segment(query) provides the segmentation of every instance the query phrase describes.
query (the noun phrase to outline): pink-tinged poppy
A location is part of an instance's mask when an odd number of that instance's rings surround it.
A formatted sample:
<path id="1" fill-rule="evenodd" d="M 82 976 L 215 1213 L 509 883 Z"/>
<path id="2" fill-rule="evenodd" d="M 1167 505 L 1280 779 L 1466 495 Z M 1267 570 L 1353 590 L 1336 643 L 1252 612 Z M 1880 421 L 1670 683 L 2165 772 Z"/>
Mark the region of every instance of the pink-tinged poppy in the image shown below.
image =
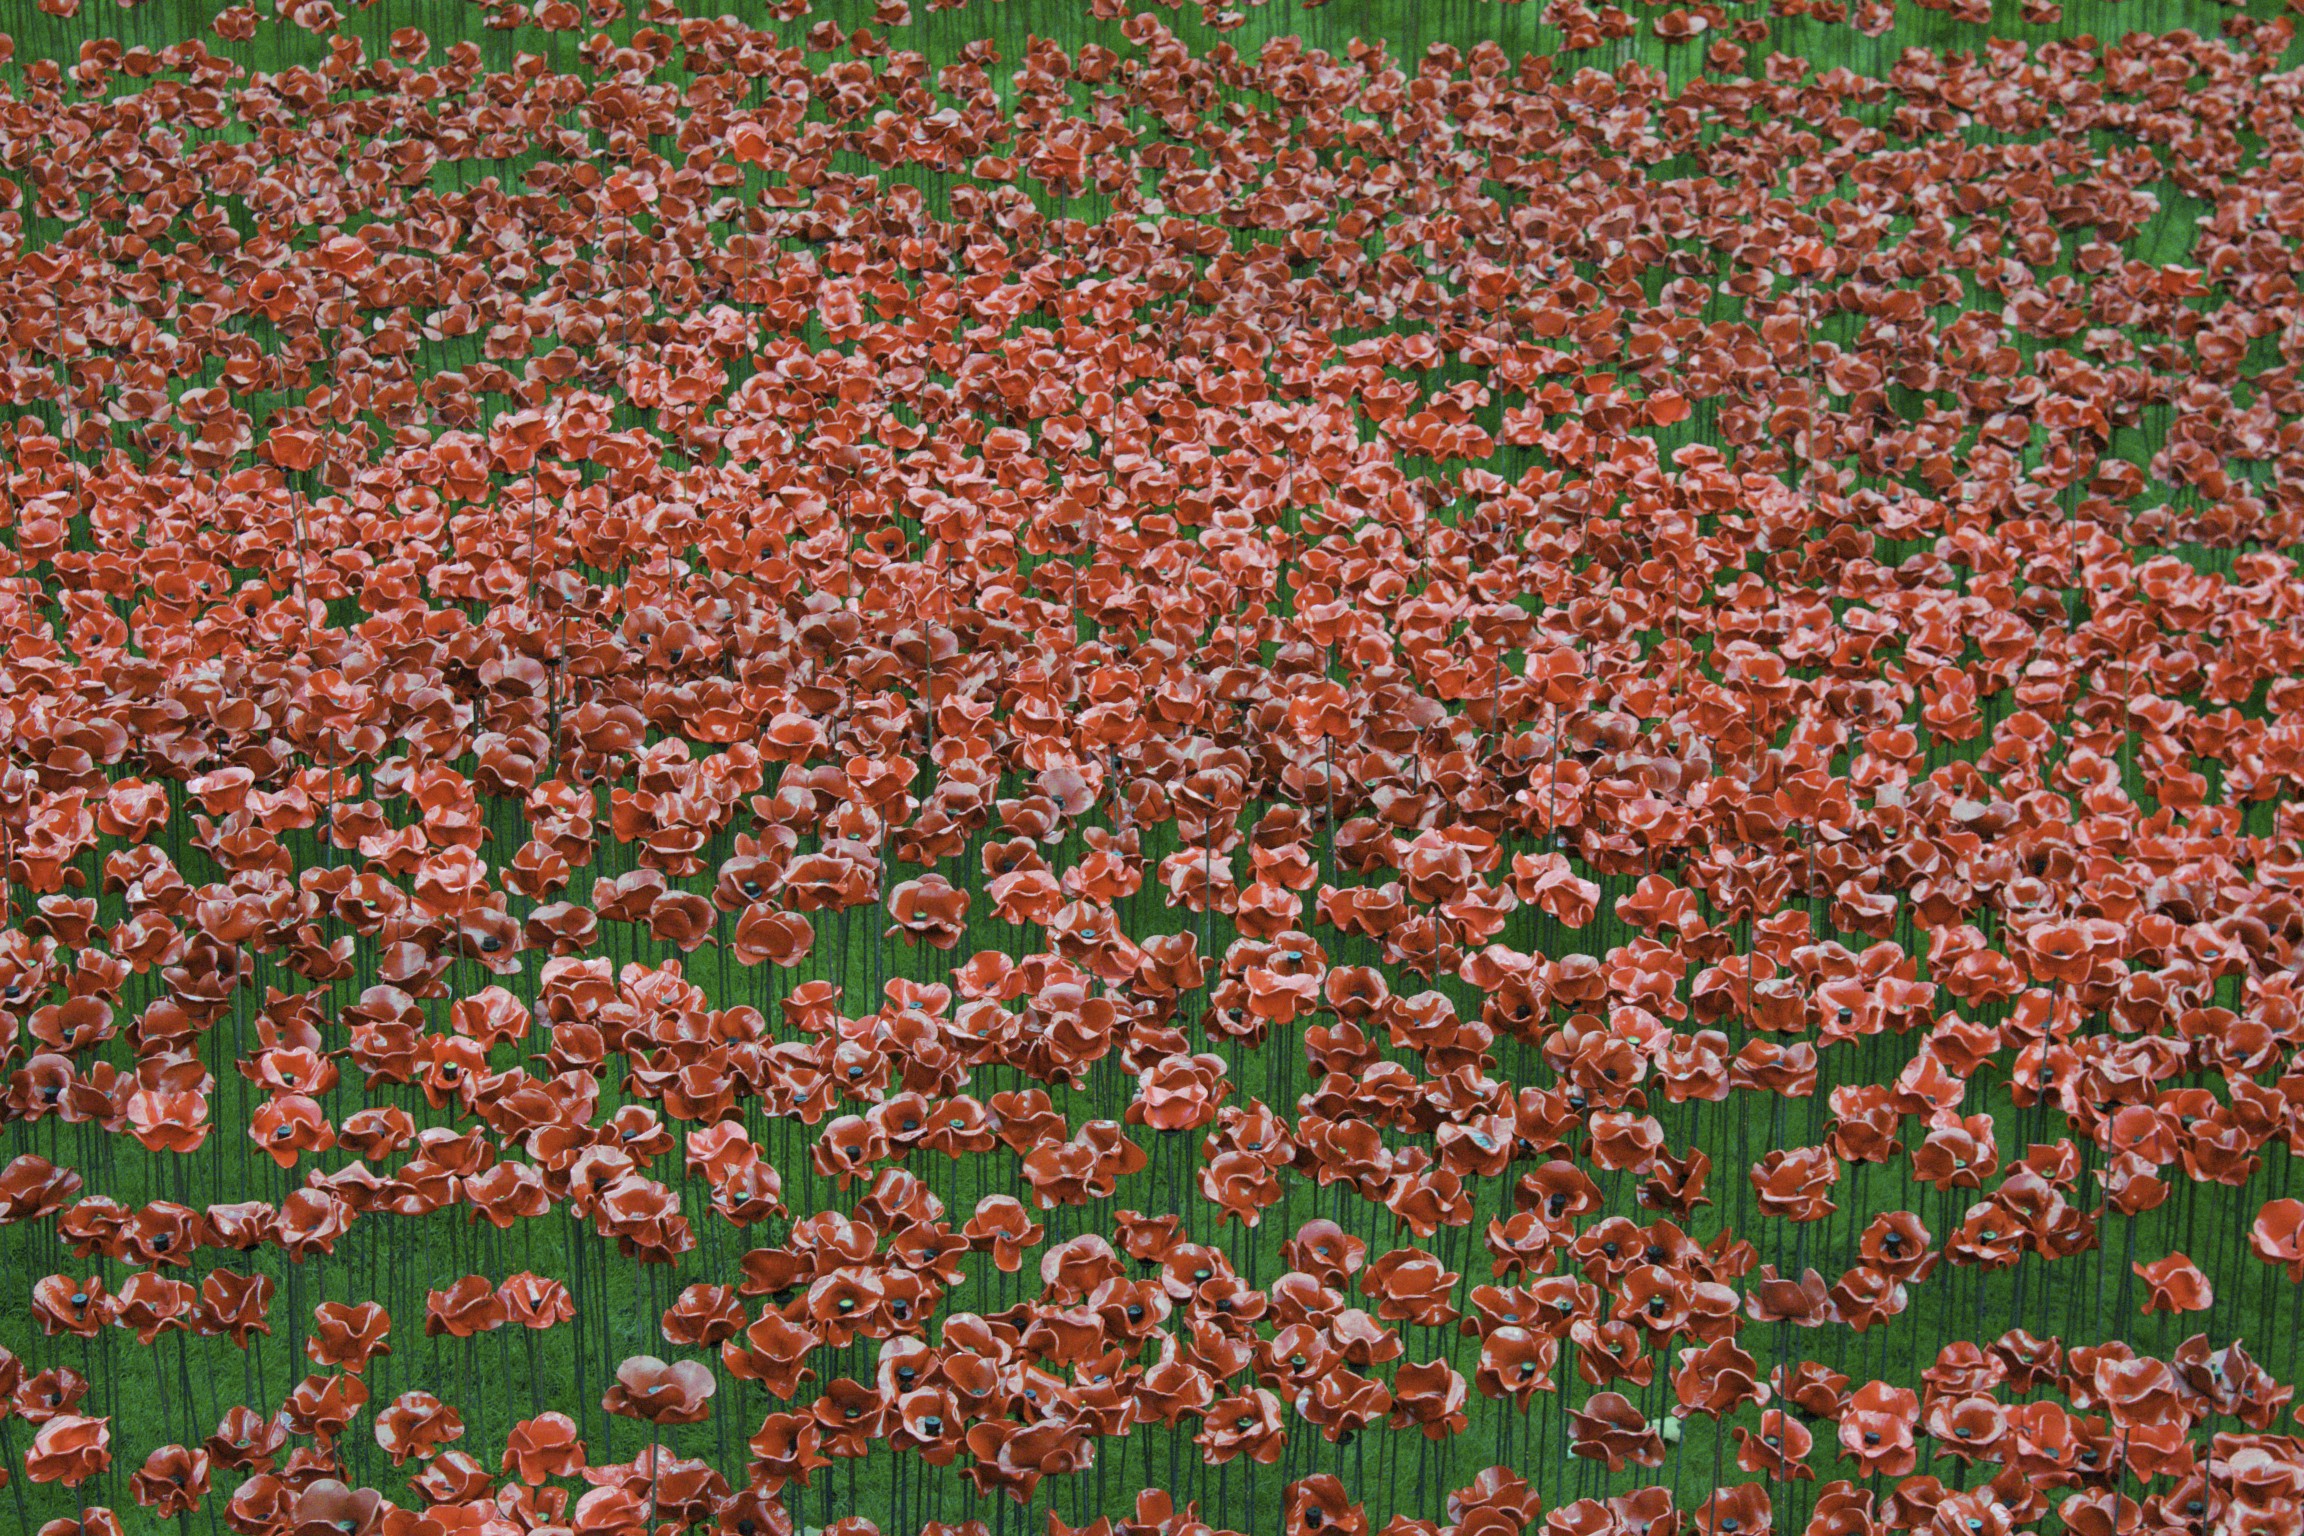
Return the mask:
<path id="1" fill-rule="evenodd" d="M 614 1383 L 602 1397 L 602 1407 L 610 1412 L 659 1424 L 684 1424 L 704 1421 L 717 1386 L 709 1371 L 694 1361 L 665 1362 L 650 1356 L 632 1356 L 619 1365 Z"/>

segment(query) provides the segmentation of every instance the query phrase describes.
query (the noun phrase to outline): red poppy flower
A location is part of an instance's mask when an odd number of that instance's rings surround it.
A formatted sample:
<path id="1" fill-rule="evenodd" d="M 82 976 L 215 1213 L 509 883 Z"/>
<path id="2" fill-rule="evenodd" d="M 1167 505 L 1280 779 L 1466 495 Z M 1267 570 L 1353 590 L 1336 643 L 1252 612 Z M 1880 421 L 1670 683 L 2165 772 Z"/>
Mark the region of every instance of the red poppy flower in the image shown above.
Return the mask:
<path id="1" fill-rule="evenodd" d="M 1664 1447 L 1661 1435 L 1628 1399 L 1610 1390 L 1594 1394 L 1582 1409 L 1570 1412 L 1573 1455 L 1607 1462 L 1610 1472 L 1620 1472 L 1629 1464 L 1651 1467 L 1663 1465 Z"/>
<path id="2" fill-rule="evenodd" d="M 2134 1271 L 2150 1288 L 2143 1306 L 2144 1311 L 2190 1312 L 2207 1310 L 2213 1304 L 2213 1291 L 2206 1276 L 2183 1254 L 2172 1254 L 2149 1264 L 2133 1265 Z"/>
<path id="3" fill-rule="evenodd" d="M 412 1457 L 430 1459 L 446 1443 L 462 1437 L 464 1427 L 461 1415 L 427 1392 L 413 1391 L 403 1393 L 375 1415 L 375 1439 L 397 1467 Z"/>
<path id="4" fill-rule="evenodd" d="M 2265 1262 L 2284 1266 L 2292 1283 L 2304 1283 L 2304 1200 L 2276 1199 L 2263 1205 L 2252 1225 L 2249 1238 L 2252 1251 Z"/>
<path id="5" fill-rule="evenodd" d="M 1843 1453 L 1857 1462 L 1866 1475 L 1878 1473 L 1894 1477 L 1907 1476 L 1912 1470 L 1916 1460 L 1913 1432 L 1920 1413 L 1916 1394 L 1875 1380 L 1852 1393 L 1839 1417 L 1839 1440 Z"/>
<path id="6" fill-rule="evenodd" d="M 427 1292 L 425 1330 L 427 1337 L 443 1335 L 464 1338 L 503 1326 L 507 1319 L 505 1302 L 483 1276 L 465 1276 L 445 1289 L 437 1289 Z"/>
<path id="7" fill-rule="evenodd" d="M 43 1422 L 24 1455 L 24 1473 L 34 1483 L 60 1483 L 72 1489 L 105 1472 L 111 1464 L 109 1419 L 94 1419 L 61 1413 Z"/>

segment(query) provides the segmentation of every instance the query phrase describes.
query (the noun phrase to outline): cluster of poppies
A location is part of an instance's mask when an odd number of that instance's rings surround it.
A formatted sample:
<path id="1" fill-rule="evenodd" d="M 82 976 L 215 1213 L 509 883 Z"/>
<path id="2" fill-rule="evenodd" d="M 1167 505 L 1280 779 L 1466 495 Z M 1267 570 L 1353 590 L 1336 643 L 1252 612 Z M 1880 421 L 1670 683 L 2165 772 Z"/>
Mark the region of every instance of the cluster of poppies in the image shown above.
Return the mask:
<path id="1" fill-rule="evenodd" d="M 474 39 L 358 25 L 321 0 L 153 45 L 100 39 L 0 69 L 0 1521 L 41 1536 L 109 1536 L 197 1518 L 244 1536 L 1002 1536 L 1030 1525 L 1068 1536 L 1960 1536 L 2304 1533 L 2304 1185 L 2304 72 L 2292 17 L 2233 8 L 2166 30 L 1999 40 L 1965 2 L 1869 73 L 1787 52 L 1786 33 L 1897 39 L 1894 5 L 1542 6 L 1543 49 L 1265 36 L 1283 17 L 1100 0 L 1058 40 L 885 1 L 849 20 L 493 0 Z"/>

